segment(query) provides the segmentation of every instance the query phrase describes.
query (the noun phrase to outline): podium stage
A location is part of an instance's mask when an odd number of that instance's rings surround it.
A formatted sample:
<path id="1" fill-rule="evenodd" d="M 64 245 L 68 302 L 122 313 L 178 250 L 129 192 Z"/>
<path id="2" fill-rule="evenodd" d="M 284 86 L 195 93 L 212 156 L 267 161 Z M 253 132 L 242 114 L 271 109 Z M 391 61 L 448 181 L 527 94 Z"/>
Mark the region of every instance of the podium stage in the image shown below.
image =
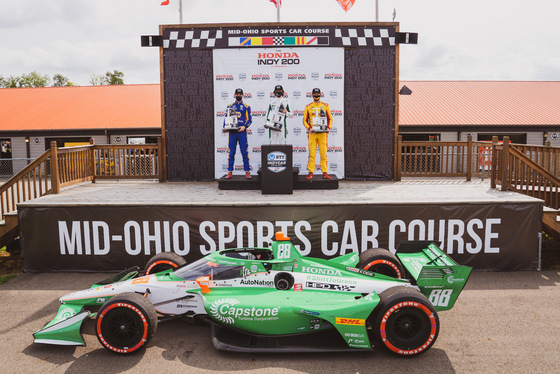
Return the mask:
<path id="1" fill-rule="evenodd" d="M 432 240 L 441 245 L 447 253 L 459 263 L 487 270 L 534 270 L 540 268 L 540 252 L 539 237 L 543 207 L 541 200 L 510 192 L 502 192 L 490 188 L 488 181 L 438 180 L 410 180 L 396 182 L 338 181 L 339 189 L 297 189 L 290 195 L 266 195 L 257 190 L 221 190 L 216 182 L 109 182 L 87 183 L 64 190 L 60 195 L 50 195 L 18 204 L 24 271 L 116 271 L 136 265 L 142 268 L 151 256 L 162 251 L 172 251 L 193 261 L 214 250 L 247 246 L 268 247 L 276 230 L 285 231 L 300 251 L 313 257 L 332 258 L 352 251 L 359 252 L 371 247 L 379 247 L 394 250 L 402 240 Z M 230 183 L 259 183 L 235 178 Z M 319 175 L 309 183 L 314 184 L 321 179 Z"/>

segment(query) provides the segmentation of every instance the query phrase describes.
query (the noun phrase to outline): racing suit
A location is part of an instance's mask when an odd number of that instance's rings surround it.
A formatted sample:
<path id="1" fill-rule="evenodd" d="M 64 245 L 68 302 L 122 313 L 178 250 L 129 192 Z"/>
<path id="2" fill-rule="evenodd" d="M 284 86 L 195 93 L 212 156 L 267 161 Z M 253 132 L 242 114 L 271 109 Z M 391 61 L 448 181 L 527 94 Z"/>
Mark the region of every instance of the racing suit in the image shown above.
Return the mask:
<path id="1" fill-rule="evenodd" d="M 287 130 L 286 122 L 286 118 L 292 118 L 293 116 L 288 98 L 284 97 L 272 97 L 269 103 L 267 115 L 266 119 L 271 120 L 274 113 L 278 112 L 281 104 L 287 110 L 283 125 L 281 131 L 269 130 L 269 138 L 270 144 L 286 144 Z"/>
<path id="2" fill-rule="evenodd" d="M 315 169 L 315 160 L 317 145 L 319 146 L 321 172 L 325 173 L 328 171 L 327 158 L 327 132 L 317 133 L 311 132 L 313 120 L 313 118 L 319 116 L 321 109 L 325 112 L 327 120 L 327 126 L 330 132 L 332 124 L 332 116 L 330 110 L 329 105 L 320 101 L 316 102 L 314 101 L 306 106 L 304 112 L 303 122 L 308 132 L 308 147 L 309 155 L 307 168 L 309 173 L 314 173 Z"/>
<path id="3" fill-rule="evenodd" d="M 228 171 L 233 171 L 234 166 L 237 143 L 239 143 L 240 150 L 243 159 L 244 171 L 250 171 L 250 167 L 248 153 L 248 143 L 246 130 L 252 123 L 251 107 L 242 101 L 235 101 L 235 102 L 227 106 L 226 113 L 230 108 L 234 108 L 238 116 L 238 125 L 240 128 L 244 125 L 243 131 L 229 131 L 229 140 L 228 145 L 229 149 L 228 164 Z M 223 125 L 225 127 L 225 119 Z"/>

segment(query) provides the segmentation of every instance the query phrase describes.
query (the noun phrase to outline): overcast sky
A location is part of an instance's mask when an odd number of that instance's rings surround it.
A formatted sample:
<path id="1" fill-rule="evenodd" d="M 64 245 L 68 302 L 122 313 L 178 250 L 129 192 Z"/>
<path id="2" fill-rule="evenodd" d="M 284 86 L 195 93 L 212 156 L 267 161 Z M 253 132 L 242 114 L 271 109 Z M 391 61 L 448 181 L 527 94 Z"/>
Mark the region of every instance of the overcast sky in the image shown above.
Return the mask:
<path id="1" fill-rule="evenodd" d="M 419 45 L 400 45 L 400 80 L 560 80 L 560 32 L 559 28 L 560 0 L 468 0 L 379 0 L 379 22 L 392 21 L 394 8 L 401 31 L 418 32 Z M 140 35 L 158 35 L 160 24 L 179 24 L 178 0 L 171 0 L 168 6 L 160 6 L 161 0 L 2 0 L 0 7 L 0 75 L 6 77 L 19 75 L 33 71 L 51 76 L 60 73 L 79 85 L 89 85 L 91 73 L 98 75 L 115 69 L 123 72 L 126 84 L 159 83 L 159 54 L 156 48 L 140 48 Z M 183 0 L 183 22 L 187 24 L 215 23 L 276 22 L 276 8 L 267 0 Z M 349 12 L 345 13 L 335 0 L 283 0 L 281 22 L 364 22 L 375 21 L 375 0 L 358 0 Z"/>

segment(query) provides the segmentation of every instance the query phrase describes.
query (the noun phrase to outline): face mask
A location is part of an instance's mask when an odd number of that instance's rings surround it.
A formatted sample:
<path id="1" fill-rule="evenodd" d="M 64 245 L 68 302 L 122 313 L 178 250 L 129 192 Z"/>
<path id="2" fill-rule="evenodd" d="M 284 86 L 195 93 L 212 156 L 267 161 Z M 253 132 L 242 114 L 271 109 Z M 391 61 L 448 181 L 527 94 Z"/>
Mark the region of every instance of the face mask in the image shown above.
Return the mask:
<path id="1" fill-rule="evenodd" d="M 242 101 L 243 97 L 239 95 L 237 96 L 236 97 L 237 102 L 238 101 Z"/>
<path id="2" fill-rule="evenodd" d="M 283 95 L 283 93 L 279 91 L 275 91 L 274 93 L 276 97 L 282 97 Z"/>
<path id="3" fill-rule="evenodd" d="M 321 100 L 320 99 L 320 95 L 314 95 L 313 97 L 315 101 Z"/>

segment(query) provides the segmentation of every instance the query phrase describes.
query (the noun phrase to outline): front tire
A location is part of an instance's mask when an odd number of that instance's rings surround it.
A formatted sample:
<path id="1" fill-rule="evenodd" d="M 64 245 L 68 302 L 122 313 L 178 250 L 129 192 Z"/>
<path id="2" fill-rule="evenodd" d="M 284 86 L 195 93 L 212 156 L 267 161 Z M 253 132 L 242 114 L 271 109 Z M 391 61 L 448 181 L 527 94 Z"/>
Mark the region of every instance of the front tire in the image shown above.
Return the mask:
<path id="1" fill-rule="evenodd" d="M 144 273 L 145 275 L 154 274 L 159 272 L 178 268 L 186 264 L 186 260 L 182 257 L 174 253 L 168 252 L 162 252 L 152 257 L 146 265 Z"/>
<path id="2" fill-rule="evenodd" d="M 101 344 L 107 349 L 115 353 L 124 354 L 132 353 L 144 348 L 152 338 L 157 328 L 157 315 L 154 307 L 146 298 L 139 294 L 128 292 L 113 297 L 102 306 L 98 313 L 96 327 L 96 334 Z"/>
<path id="3" fill-rule="evenodd" d="M 439 332 L 439 319 L 435 309 L 425 296 L 415 289 L 403 286 L 399 286 L 388 289 L 379 295 L 381 299 L 379 312 L 375 314 L 373 327 L 374 335 L 374 341 L 384 346 L 397 356 L 415 356 L 423 353 L 433 346 Z"/>
<path id="4" fill-rule="evenodd" d="M 380 248 L 373 248 L 362 252 L 359 256 L 359 261 L 356 267 L 366 270 L 372 271 L 372 272 L 397 278 L 404 278 L 405 274 L 404 269 L 398 258 L 388 250 Z"/>

